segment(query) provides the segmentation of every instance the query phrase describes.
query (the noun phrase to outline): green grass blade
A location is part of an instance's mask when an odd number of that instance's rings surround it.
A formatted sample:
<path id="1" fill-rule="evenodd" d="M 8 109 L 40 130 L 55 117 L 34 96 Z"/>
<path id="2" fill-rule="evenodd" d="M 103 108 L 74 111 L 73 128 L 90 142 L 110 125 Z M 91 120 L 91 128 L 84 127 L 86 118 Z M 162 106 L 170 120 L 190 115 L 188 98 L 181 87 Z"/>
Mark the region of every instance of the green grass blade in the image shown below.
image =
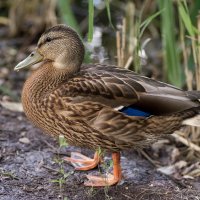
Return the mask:
<path id="1" fill-rule="evenodd" d="M 179 14 L 187 31 L 192 38 L 193 36 L 194 38 L 195 34 L 200 34 L 199 30 L 193 25 L 190 15 L 186 2 L 184 0 L 183 2 L 179 0 L 178 3 L 178 8 Z"/>
<path id="2" fill-rule="evenodd" d="M 111 15 L 110 8 L 110 4 L 109 0 L 105 0 L 106 7 L 107 11 L 107 14 L 110 26 L 114 29 L 114 27 L 112 23 Z"/>
<path id="3" fill-rule="evenodd" d="M 89 5 L 88 13 L 89 11 L 88 16 L 88 24 L 89 26 L 88 31 L 88 42 L 91 42 L 93 38 L 93 29 L 94 23 L 93 25 L 94 21 L 94 9 L 93 0 L 89 0 L 89 2 L 88 7 Z"/>
<path id="4" fill-rule="evenodd" d="M 178 6 L 178 10 L 181 17 L 181 19 L 182 19 L 186 29 L 187 29 L 188 32 L 190 36 L 194 36 L 195 34 L 192 23 L 187 10 L 179 0 Z"/>
<path id="5" fill-rule="evenodd" d="M 193 23 L 194 24 L 198 23 L 197 22 L 197 18 L 200 8 L 200 1 L 199 0 L 195 0 L 197 1 L 194 1 L 192 5 L 190 5 L 189 9 L 190 7 L 190 12 L 191 20 Z M 186 5 L 187 8 L 187 3 L 184 1 Z"/>
<path id="6" fill-rule="evenodd" d="M 81 32 L 80 34 L 80 29 L 76 19 L 72 11 L 71 6 L 71 1 L 67 0 L 68 1 L 64 0 L 59 0 L 58 2 L 58 6 L 59 12 L 61 16 L 62 21 L 66 24 L 70 26 L 76 30 L 79 34 L 80 36 Z"/>
<path id="7" fill-rule="evenodd" d="M 174 21 L 175 16 L 174 15 L 173 5 L 173 1 L 168 0 L 164 1 L 162 0 L 158 0 L 160 10 L 164 10 L 161 14 L 161 19 L 162 33 L 163 39 L 162 37 L 164 52 L 164 57 L 165 73 L 164 73 L 166 77 L 165 78 L 171 83 L 179 87 L 182 85 L 182 72 L 180 66 L 180 62 L 179 55 L 176 44 L 175 35 L 175 31 L 176 29 Z"/>
<path id="8" fill-rule="evenodd" d="M 139 38 L 141 38 L 144 32 L 147 27 L 152 21 L 154 19 L 158 16 L 164 11 L 162 10 L 159 11 L 149 17 L 140 24 L 140 31 Z"/>

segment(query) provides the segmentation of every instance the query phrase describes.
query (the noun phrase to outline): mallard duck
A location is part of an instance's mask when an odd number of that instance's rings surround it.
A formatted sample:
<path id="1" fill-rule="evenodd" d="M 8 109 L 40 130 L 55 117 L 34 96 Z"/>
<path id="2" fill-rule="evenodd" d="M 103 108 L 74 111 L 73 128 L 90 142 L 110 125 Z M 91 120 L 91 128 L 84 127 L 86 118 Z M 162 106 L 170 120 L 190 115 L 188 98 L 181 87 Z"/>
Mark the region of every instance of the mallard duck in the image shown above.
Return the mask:
<path id="1" fill-rule="evenodd" d="M 200 92 L 194 91 L 184 91 L 171 85 L 148 78 L 137 74 L 132 71 L 114 66 L 99 64 L 82 64 L 84 56 L 84 45 L 76 32 L 70 27 L 63 25 L 56 25 L 43 33 L 38 42 L 36 50 L 16 66 L 15 70 L 31 66 L 37 63 L 41 63 L 25 82 L 22 93 L 22 102 L 25 113 L 29 120 L 45 132 L 53 136 L 64 135 L 70 145 L 89 148 L 96 151 L 95 155 L 93 159 L 87 157 L 79 153 L 73 152 L 71 156 L 65 159 L 75 165 L 78 164 L 77 170 L 88 170 L 96 167 L 101 161 L 101 155 L 98 154 L 98 149 L 102 149 L 112 153 L 113 167 L 113 173 L 105 177 L 88 175 L 87 180 L 84 184 L 88 186 L 98 186 L 113 185 L 117 183 L 121 180 L 122 176 L 120 164 L 120 151 L 132 148 L 138 149 L 144 147 L 158 139 L 163 135 L 170 134 L 184 125 L 190 123 L 194 117 L 198 115 L 200 110 L 200 104 L 198 100 L 200 97 Z"/>

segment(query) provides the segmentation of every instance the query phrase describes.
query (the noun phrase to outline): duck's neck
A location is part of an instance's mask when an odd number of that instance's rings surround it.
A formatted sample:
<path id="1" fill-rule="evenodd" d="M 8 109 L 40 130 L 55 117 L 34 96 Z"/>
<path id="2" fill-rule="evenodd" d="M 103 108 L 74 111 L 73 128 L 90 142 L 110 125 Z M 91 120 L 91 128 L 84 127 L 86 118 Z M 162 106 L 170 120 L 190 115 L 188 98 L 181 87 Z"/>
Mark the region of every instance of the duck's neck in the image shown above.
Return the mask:
<path id="1" fill-rule="evenodd" d="M 71 75 L 76 72 L 70 72 L 72 71 L 61 69 L 63 70 L 59 70 L 54 67 L 53 67 L 52 63 L 48 62 L 46 62 L 35 71 L 34 71 L 24 84 L 22 95 L 22 103 L 24 107 L 26 103 L 27 104 L 38 104 L 44 100 L 46 98 L 57 88 L 65 81 L 66 82 Z"/>

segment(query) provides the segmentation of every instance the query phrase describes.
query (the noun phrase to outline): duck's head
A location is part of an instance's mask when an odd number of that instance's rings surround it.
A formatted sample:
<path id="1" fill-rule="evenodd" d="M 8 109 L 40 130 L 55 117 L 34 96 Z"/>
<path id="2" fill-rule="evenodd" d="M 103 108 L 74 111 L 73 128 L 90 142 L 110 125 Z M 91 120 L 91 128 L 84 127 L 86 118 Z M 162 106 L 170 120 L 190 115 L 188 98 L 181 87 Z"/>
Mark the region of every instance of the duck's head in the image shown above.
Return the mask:
<path id="1" fill-rule="evenodd" d="M 36 50 L 30 54 L 27 58 L 20 62 L 14 69 L 14 70 L 18 70 L 22 68 L 28 67 L 40 62 L 44 61 L 48 61 L 53 63 L 52 64 L 55 68 L 60 69 L 74 68 L 74 71 L 78 71 L 82 63 L 84 56 L 84 46 L 81 40 L 78 35 L 74 30 L 69 27 L 65 25 L 56 25 L 43 33 L 38 42 Z"/>

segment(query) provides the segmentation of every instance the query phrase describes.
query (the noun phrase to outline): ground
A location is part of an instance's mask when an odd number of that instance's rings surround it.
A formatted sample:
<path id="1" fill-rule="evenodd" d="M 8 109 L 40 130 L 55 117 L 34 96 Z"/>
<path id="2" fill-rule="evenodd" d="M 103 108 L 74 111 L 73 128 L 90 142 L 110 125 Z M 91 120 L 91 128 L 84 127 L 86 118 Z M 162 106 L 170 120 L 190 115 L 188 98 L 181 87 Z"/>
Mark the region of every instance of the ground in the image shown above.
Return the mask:
<path id="1" fill-rule="evenodd" d="M 200 184 L 198 180 L 184 181 L 170 178 L 158 172 L 151 163 L 134 151 L 122 152 L 122 159 L 123 181 L 118 185 L 107 188 L 95 188 L 85 187 L 83 184 L 86 174 L 98 172 L 98 169 L 95 169 L 90 172 L 82 172 L 74 171 L 72 166 L 65 162 L 61 162 L 62 158 L 71 151 L 81 151 L 92 157 L 92 152 L 88 150 L 71 147 L 66 147 L 58 152 L 59 146 L 57 140 L 45 135 L 28 121 L 23 113 L 10 111 L 0 107 L 0 200 L 44 200 L 51 199 L 78 200 L 93 199 L 97 200 L 108 199 L 120 200 L 125 199 L 136 199 L 145 200 L 150 199 L 154 200 L 159 199 L 184 199 L 195 200 L 200 199 Z M 104 170 L 110 170 L 109 164 L 110 156 L 106 154 L 105 162 L 107 167 L 104 166 Z M 59 179 L 61 183 L 60 188 L 58 183 Z M 64 171 L 62 176 L 62 167 Z"/>

